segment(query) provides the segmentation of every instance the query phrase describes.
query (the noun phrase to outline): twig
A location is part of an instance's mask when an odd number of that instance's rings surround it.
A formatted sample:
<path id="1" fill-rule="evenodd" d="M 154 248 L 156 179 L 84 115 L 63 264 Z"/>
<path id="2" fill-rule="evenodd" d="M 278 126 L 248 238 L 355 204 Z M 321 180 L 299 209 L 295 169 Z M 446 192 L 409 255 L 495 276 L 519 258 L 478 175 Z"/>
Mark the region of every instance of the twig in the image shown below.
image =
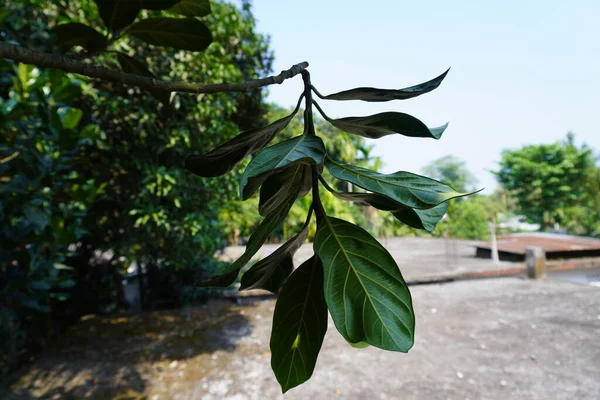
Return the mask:
<path id="1" fill-rule="evenodd" d="M 141 76 L 82 62 L 69 57 L 34 51 L 18 46 L 0 42 L 0 57 L 40 67 L 47 67 L 57 69 L 107 81 L 136 86 L 148 89 L 158 89 L 170 92 L 203 93 L 236 92 L 244 92 L 275 84 L 280 84 L 285 80 L 291 78 L 305 70 L 309 66 L 308 62 L 303 62 L 295 65 L 277 75 L 240 83 L 203 84 L 184 82 L 169 82 Z"/>
<path id="2" fill-rule="evenodd" d="M 314 136 L 316 135 L 314 126 L 312 108 L 313 100 L 312 102 L 312 97 L 310 73 L 306 70 L 304 70 L 301 72 L 304 84 L 305 107 L 304 114 L 304 129 L 306 134 Z"/>

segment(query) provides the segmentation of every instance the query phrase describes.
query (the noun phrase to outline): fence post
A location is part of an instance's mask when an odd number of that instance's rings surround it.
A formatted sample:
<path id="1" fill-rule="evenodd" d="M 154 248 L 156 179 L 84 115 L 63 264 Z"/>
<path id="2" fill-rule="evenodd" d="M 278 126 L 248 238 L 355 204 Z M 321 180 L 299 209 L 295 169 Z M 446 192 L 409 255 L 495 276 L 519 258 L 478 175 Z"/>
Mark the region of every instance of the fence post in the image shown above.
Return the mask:
<path id="1" fill-rule="evenodd" d="M 546 259 L 544 250 L 539 247 L 528 247 L 526 251 L 527 276 L 531 279 L 539 279 L 545 277 L 546 273 L 545 259 Z"/>

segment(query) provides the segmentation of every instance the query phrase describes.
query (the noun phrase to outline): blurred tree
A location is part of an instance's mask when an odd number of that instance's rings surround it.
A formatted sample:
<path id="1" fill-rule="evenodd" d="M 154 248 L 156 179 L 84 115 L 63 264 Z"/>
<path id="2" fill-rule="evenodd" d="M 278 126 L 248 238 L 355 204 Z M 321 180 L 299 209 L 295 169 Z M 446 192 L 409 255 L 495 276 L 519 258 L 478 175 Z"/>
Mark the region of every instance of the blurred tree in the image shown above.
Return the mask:
<path id="1" fill-rule="evenodd" d="M 600 164 L 599 166 L 600 157 L 597 157 L 596 165 L 592 165 L 587 169 L 583 187 L 584 191 L 581 201 L 574 205 L 567 207 L 564 211 L 563 225 L 572 234 L 600 237 Z"/>
<path id="2" fill-rule="evenodd" d="M 506 211 L 502 202 L 502 198 L 496 194 L 490 196 L 476 195 L 470 197 L 462 201 L 454 201 L 450 202 L 447 213 L 447 217 L 438 224 L 435 233 L 438 237 L 446 234 L 448 237 L 460 239 L 483 240 L 488 240 L 490 236 L 489 222 L 495 221 L 498 213 Z"/>
<path id="3" fill-rule="evenodd" d="M 423 168 L 422 172 L 426 175 L 443 182 L 449 185 L 457 191 L 464 193 L 474 190 L 477 180 L 471 172 L 466 167 L 466 163 L 457 157 L 452 155 L 447 155 L 433 161 Z"/>
<path id="4" fill-rule="evenodd" d="M 235 94 L 219 94 L 207 97 L 173 94 L 169 107 L 152 97 L 157 93 L 0 59 L 0 212 L 0 363 L 13 365 L 29 349 L 43 346 L 50 322 L 73 321 L 82 313 L 111 311 L 120 303 L 123 274 L 133 262 L 144 267 L 144 307 L 180 303 L 205 294 L 207 289 L 194 288 L 192 283 L 216 270 L 213 253 L 224 244 L 219 221 L 220 208 L 225 201 L 236 197 L 239 170 L 223 178 L 207 180 L 188 173 L 181 167 L 190 150 L 206 151 L 244 130 L 264 123 L 265 109 L 262 90 Z M 210 28 L 215 42 L 203 53 L 186 53 L 167 47 L 150 47 L 135 39 L 112 43 L 115 49 L 145 62 L 161 78 L 208 82 L 245 81 L 269 74 L 272 60 L 267 38 L 255 32 L 255 22 L 246 3 L 241 10 L 228 3 L 212 3 L 212 14 L 203 19 Z M 59 22 L 78 21 L 102 30 L 94 0 L 59 2 L 44 0 L 7 0 L 0 15 L 0 40 L 51 53 L 65 52 L 57 46 L 51 30 Z M 119 62 L 114 52 L 96 56 L 109 65 Z M 143 11 L 157 16 L 162 12 Z M 7 369 L 0 364 L 0 374 Z"/>
<path id="5" fill-rule="evenodd" d="M 586 196 L 588 175 L 594 182 L 594 176 L 589 174 L 594 165 L 593 152 L 585 145 L 577 147 L 574 142 L 574 135 L 570 132 L 566 139 L 552 144 L 530 145 L 517 150 L 503 150 L 499 169 L 495 174 L 499 183 L 517 199 L 519 212 L 528 218 L 531 222 L 540 224 L 543 230 L 549 229 L 556 223 L 561 223 L 569 224 L 566 214 L 567 209 L 581 204 Z"/>

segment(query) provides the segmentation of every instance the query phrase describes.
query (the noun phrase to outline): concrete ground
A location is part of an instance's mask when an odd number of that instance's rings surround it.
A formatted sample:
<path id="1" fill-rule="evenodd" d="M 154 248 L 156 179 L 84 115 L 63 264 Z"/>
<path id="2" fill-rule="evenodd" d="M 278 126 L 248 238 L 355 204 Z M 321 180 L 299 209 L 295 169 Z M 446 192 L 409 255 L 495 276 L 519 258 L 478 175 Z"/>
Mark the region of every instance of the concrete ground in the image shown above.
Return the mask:
<path id="1" fill-rule="evenodd" d="M 392 353 L 372 348 L 354 349 L 345 343 L 331 322 L 313 377 L 309 382 L 282 395 L 270 369 L 269 338 L 274 300 L 237 305 L 220 300 L 193 309 L 150 313 L 129 317 L 95 317 L 74 326 L 61 343 L 18 374 L 0 398 L 7 399 L 72 399 L 90 398 L 243 400 L 248 399 L 536 399 L 600 399 L 600 289 L 592 286 L 546 280 L 532 281 L 512 277 L 416 286 L 411 288 L 417 319 L 416 344 L 409 354 Z"/>
<path id="2" fill-rule="evenodd" d="M 425 281 L 445 278 L 466 273 L 497 271 L 510 269 L 520 265 L 524 267 L 523 263 L 502 262 L 495 264 L 489 259 L 475 258 L 475 246 L 483 242 L 464 240 L 429 238 L 390 238 L 386 239 L 379 239 L 397 262 L 406 281 Z M 221 255 L 222 260 L 230 261 L 237 259 L 243 252 L 245 248 L 241 246 L 233 246 L 225 249 Z M 305 244 L 297 252 L 295 258 L 295 266 L 312 256 L 313 252 L 312 244 Z M 264 245 L 255 258 L 259 259 L 267 256 L 281 245 Z"/>

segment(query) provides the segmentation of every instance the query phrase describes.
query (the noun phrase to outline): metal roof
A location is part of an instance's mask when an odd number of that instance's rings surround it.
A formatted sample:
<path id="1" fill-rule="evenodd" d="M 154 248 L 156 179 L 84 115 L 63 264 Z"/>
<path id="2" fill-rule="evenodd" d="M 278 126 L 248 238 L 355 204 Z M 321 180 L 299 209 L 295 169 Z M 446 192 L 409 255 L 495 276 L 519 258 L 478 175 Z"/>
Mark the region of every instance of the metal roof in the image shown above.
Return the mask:
<path id="1" fill-rule="evenodd" d="M 516 254 L 525 254 L 527 247 L 542 247 L 546 253 L 561 252 L 600 251 L 600 239 L 559 234 L 545 233 L 527 233 L 525 234 L 513 234 L 499 237 L 497 243 L 498 251 Z M 491 249 L 491 242 L 486 242 L 476 247 L 484 249 Z"/>

